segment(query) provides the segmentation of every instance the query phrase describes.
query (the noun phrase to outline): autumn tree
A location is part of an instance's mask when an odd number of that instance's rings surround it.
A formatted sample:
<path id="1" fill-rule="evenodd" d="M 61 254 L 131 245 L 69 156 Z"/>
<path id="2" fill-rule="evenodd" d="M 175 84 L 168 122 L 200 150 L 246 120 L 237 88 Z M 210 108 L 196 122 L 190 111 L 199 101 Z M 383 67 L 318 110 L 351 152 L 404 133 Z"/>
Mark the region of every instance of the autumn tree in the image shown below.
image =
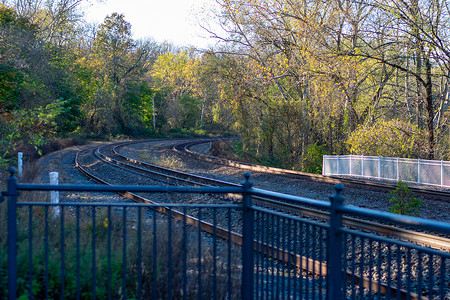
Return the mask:
<path id="1" fill-rule="evenodd" d="M 118 131 L 121 132 L 126 128 L 126 113 L 124 110 L 124 103 L 126 99 L 124 96 L 127 91 L 127 84 L 135 79 L 134 76 L 139 76 L 145 73 L 145 69 L 148 52 L 145 48 L 138 48 L 132 37 L 130 23 L 126 21 L 123 14 L 114 13 L 106 18 L 103 23 L 99 26 L 96 37 L 93 44 L 93 58 L 90 62 L 97 71 L 98 83 L 98 92 L 93 101 L 90 113 L 91 124 L 100 118 L 105 120 L 102 124 L 107 124 L 114 120 L 118 127 Z"/>
<path id="2" fill-rule="evenodd" d="M 2 138 L 0 144 L 0 159 L 16 151 L 18 146 L 26 147 L 28 144 L 39 152 L 41 146 L 59 130 L 65 130 L 61 125 L 69 119 L 62 116 L 69 111 L 67 107 L 68 99 L 62 96 L 70 89 L 64 80 L 65 76 L 59 76 L 58 70 L 65 72 L 61 69 L 62 64 L 54 58 L 61 57 L 52 52 L 52 45 L 47 45 L 38 37 L 39 27 L 28 19 L 19 15 L 16 10 L 0 4 L 0 93 L 1 97 L 0 104 L 0 110 L 2 114 L 0 132 Z M 72 108 L 77 108 L 71 103 Z M 48 47 L 42 47 L 43 43 Z M 62 80 L 55 80 L 55 77 Z"/>
<path id="3" fill-rule="evenodd" d="M 270 145 L 267 154 L 273 149 L 290 149 L 290 165 L 295 165 L 299 154 L 303 156 L 307 145 L 325 145 L 330 152 L 346 153 L 346 140 L 358 126 L 374 124 L 382 120 L 398 120 L 417 124 L 420 130 L 427 130 L 427 157 L 433 157 L 435 146 L 434 134 L 443 116 L 440 110 L 448 107 L 441 91 L 446 92 L 448 59 L 446 42 L 449 22 L 448 10 L 443 1 L 426 2 L 413 0 L 397 2 L 377 0 L 359 1 L 334 0 L 330 1 L 248 0 L 219 0 L 221 21 L 220 25 L 228 34 L 215 37 L 229 45 L 220 51 L 239 60 L 248 74 L 252 74 L 246 82 L 246 92 L 240 110 L 236 110 L 236 114 L 244 114 L 243 108 L 247 106 L 247 114 L 254 115 L 248 108 L 261 112 L 264 117 L 250 124 L 261 129 L 253 137 L 259 144 Z M 434 117 L 438 110 L 439 122 Z M 248 139 L 244 133 L 243 138 Z"/>
<path id="4" fill-rule="evenodd" d="M 207 51 L 201 55 L 197 69 L 197 75 L 194 82 L 198 94 L 202 101 L 200 122 L 203 128 L 208 129 L 229 132 L 232 127 L 234 117 L 232 110 L 226 102 L 221 99 L 221 87 L 225 83 L 221 79 L 221 73 L 226 65 L 226 57 L 222 56 L 211 51 Z"/>
<path id="5" fill-rule="evenodd" d="M 154 86 L 161 92 L 167 95 L 166 102 L 160 108 L 160 112 L 166 115 L 167 124 L 168 128 L 175 128 L 179 129 L 185 127 L 190 128 L 194 128 L 200 125 L 201 115 L 201 103 L 196 85 L 197 71 L 199 64 L 198 60 L 185 51 L 177 53 L 167 53 L 159 56 L 153 65 L 151 74 L 154 81 Z"/>
<path id="6" fill-rule="evenodd" d="M 447 27 L 450 21 L 445 1 L 435 1 L 431 4 L 427 1 L 420 1 L 416 0 L 395 2 L 379 0 L 369 4 L 374 14 L 371 26 L 360 30 L 365 33 L 358 38 L 359 52 L 349 53 L 353 57 L 360 57 L 395 70 L 397 76 L 395 84 L 397 88 L 403 83 L 404 88 L 396 90 L 404 91 L 402 99 L 404 109 L 401 110 L 420 128 L 427 131 L 428 158 L 433 158 L 435 154 L 435 127 L 436 98 L 438 91 L 435 78 L 447 77 L 449 47 L 442 41 L 449 37 Z M 398 75 L 403 73 L 403 78 L 399 80 Z"/>
<path id="7" fill-rule="evenodd" d="M 30 22 L 37 25 L 39 29 L 37 32 L 39 39 L 46 43 L 51 43 L 57 45 L 70 45 L 75 46 L 74 42 L 79 32 L 82 19 L 82 14 L 79 9 L 82 0 L 58 0 L 36 1 L 8 0 L 6 2 L 11 6 L 15 8 L 19 16 L 26 19 Z"/>
<path id="8" fill-rule="evenodd" d="M 23 75 L 23 68 L 19 63 L 24 61 L 24 49 L 19 41 L 28 42 L 32 42 L 29 44 L 34 44 L 34 36 L 35 30 L 34 26 L 25 19 L 19 17 L 15 10 L 0 3 L 0 108 L 2 112 L 11 110 L 17 107 L 19 88 Z"/>

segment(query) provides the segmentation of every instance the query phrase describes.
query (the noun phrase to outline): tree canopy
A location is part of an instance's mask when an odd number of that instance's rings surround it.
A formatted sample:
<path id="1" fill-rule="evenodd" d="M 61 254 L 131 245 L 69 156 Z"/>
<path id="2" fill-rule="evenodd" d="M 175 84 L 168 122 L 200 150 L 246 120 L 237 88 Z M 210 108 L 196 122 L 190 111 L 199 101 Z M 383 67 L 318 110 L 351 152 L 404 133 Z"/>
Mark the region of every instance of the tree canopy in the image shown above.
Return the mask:
<path id="1" fill-rule="evenodd" d="M 151 40 L 134 40 L 131 33 L 131 25 L 123 14 L 113 13 L 97 26 L 86 25 L 78 8 L 81 0 L 54 0 L 50 1 L 8 1 L 0 6 L 0 91 L 1 135 L 0 156 L 5 157 L 24 142 L 38 147 L 54 137 L 78 134 L 101 137 L 125 134 L 137 136 L 182 132 L 239 135 L 242 141 L 236 146 L 255 160 L 301 170 L 317 169 L 317 156 L 327 153 L 379 154 L 446 159 L 450 156 L 449 98 L 450 20 L 449 7 L 445 0 L 426 1 L 422 0 L 395 1 L 387 0 L 321 0 L 303 1 L 281 0 L 216 0 L 218 7 L 216 18 L 221 30 L 210 29 L 208 33 L 222 43 L 207 51 L 180 48 Z"/>

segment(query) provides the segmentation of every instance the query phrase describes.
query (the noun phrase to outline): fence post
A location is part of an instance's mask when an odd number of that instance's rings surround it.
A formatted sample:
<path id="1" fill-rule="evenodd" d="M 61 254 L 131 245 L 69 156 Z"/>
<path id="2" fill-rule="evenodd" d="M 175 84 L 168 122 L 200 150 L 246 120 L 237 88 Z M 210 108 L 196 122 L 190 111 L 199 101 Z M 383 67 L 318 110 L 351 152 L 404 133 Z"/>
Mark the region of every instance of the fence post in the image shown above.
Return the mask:
<path id="1" fill-rule="evenodd" d="M 342 280 L 343 276 L 342 263 L 343 242 L 341 229 L 342 225 L 342 213 L 340 209 L 343 205 L 344 199 L 341 194 L 343 188 L 343 184 L 335 184 L 335 194 L 330 197 L 331 204 L 329 237 L 328 250 L 328 300 L 339 299 L 343 299 L 342 290 Z"/>
<path id="2" fill-rule="evenodd" d="M 444 175 L 443 164 L 443 160 L 441 160 L 440 165 L 441 167 L 440 172 L 441 170 L 441 174 L 440 178 L 441 176 L 440 180 L 441 178 L 440 186 L 443 187 L 444 185 Z"/>
<path id="3" fill-rule="evenodd" d="M 399 170 L 399 157 L 397 157 L 396 160 L 396 179 L 398 183 L 399 180 L 399 173 L 400 175 Z"/>
<path id="4" fill-rule="evenodd" d="M 325 169 L 326 155 L 323 155 L 322 164 L 322 175 L 326 175 L 325 173 Z"/>
<path id="5" fill-rule="evenodd" d="M 58 217 L 60 213 L 60 209 L 59 206 L 56 205 L 59 204 L 59 191 L 52 191 L 50 192 L 51 198 L 51 203 L 55 204 L 53 208 L 53 218 L 54 218 Z M 50 172 L 49 174 L 50 184 L 53 185 L 58 185 L 59 183 L 58 179 L 59 175 L 59 173 L 57 172 Z"/>
<path id="6" fill-rule="evenodd" d="M 421 160 L 422 159 L 418 158 L 418 172 L 417 183 L 419 183 L 420 185 L 421 181 Z"/>
<path id="7" fill-rule="evenodd" d="M 351 177 L 352 173 L 352 154 L 350 154 L 349 157 L 350 161 L 349 162 L 349 174 Z"/>
<path id="8" fill-rule="evenodd" d="M 381 179 L 381 156 L 378 156 L 378 179 Z"/>
<path id="9" fill-rule="evenodd" d="M 254 295 L 254 287 L 253 283 L 254 271 L 254 224 L 254 213 L 252 207 L 252 203 L 250 191 L 252 187 L 252 183 L 249 179 L 250 177 L 250 173 L 246 171 L 245 175 L 245 179 L 242 184 L 243 190 L 243 229 L 242 234 L 243 238 L 242 251 L 242 263 L 243 267 L 242 276 L 242 285 L 241 289 L 242 295 L 242 299 L 253 299 Z"/>
<path id="10" fill-rule="evenodd" d="M 18 176 L 21 177 L 23 173 L 23 154 L 22 152 L 18 152 Z"/>
<path id="11" fill-rule="evenodd" d="M 340 156 L 338 155 L 336 156 L 337 160 L 336 173 L 338 175 L 340 175 Z"/>
<path id="12" fill-rule="evenodd" d="M 365 177 L 364 166 L 364 162 L 365 160 L 364 155 L 361 155 L 361 174 L 363 178 Z"/>
<path id="13" fill-rule="evenodd" d="M 8 214 L 7 225 L 8 253 L 8 289 L 9 299 L 17 299 L 17 231 L 17 196 L 19 195 L 17 191 L 17 179 L 14 175 L 16 170 L 12 167 L 9 168 L 10 175 L 7 181 L 7 192 L 2 192 L 2 196 L 3 195 L 8 197 L 8 206 L 7 210 Z"/>

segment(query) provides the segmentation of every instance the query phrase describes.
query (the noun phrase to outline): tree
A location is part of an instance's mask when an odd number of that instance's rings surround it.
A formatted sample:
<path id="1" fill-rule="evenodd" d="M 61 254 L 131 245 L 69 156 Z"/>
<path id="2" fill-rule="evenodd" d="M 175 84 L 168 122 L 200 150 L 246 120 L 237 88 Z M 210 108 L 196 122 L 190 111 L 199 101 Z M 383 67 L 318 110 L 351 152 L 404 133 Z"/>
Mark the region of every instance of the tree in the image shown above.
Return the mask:
<path id="1" fill-rule="evenodd" d="M 198 75 L 197 70 L 199 66 L 199 62 L 196 58 L 190 57 L 186 51 L 175 53 L 169 53 L 160 55 L 155 62 L 151 72 L 155 88 L 167 95 L 164 111 L 160 111 L 166 116 L 168 129 L 181 129 L 185 125 L 192 128 L 196 128 L 199 124 L 201 116 L 201 103 L 198 99 L 199 97 L 197 81 Z"/>
<path id="2" fill-rule="evenodd" d="M 15 8 L 20 17 L 26 19 L 30 22 L 37 25 L 39 29 L 37 33 L 39 39 L 46 43 L 50 43 L 61 46 L 64 45 L 76 46 L 73 42 L 78 33 L 82 15 L 78 8 L 82 1 L 83 0 L 57 0 L 35 1 L 9 0 L 11 1 L 5 1 Z"/>
<path id="3" fill-rule="evenodd" d="M 231 108 L 223 101 L 221 101 L 221 91 L 220 87 L 222 83 L 221 76 L 221 67 L 224 65 L 225 57 L 221 55 L 217 55 L 211 51 L 202 54 L 197 69 L 197 75 L 194 84 L 199 95 L 202 100 L 201 114 L 200 121 L 203 128 L 214 130 L 229 131 L 233 124 L 234 118 Z"/>
<path id="4" fill-rule="evenodd" d="M 111 108 L 111 114 L 108 116 L 113 119 L 117 123 L 119 132 L 123 132 L 126 126 L 126 114 L 124 110 L 124 103 L 125 99 L 123 96 L 126 92 L 127 80 L 133 80 L 133 76 L 141 75 L 145 73 L 146 61 L 148 53 L 145 48 L 137 48 L 131 34 L 131 27 L 130 23 L 126 21 L 123 14 L 114 13 L 106 17 L 103 23 L 99 26 L 96 37 L 93 44 L 93 51 L 94 57 L 92 63 L 98 68 L 99 88 L 99 100 L 103 102 L 105 97 L 110 100 L 100 106 L 106 109 L 105 105 Z M 94 108 L 99 104 L 98 101 Z"/>
<path id="5" fill-rule="evenodd" d="M 369 45 L 369 47 L 362 47 L 360 52 L 350 54 L 354 56 L 368 58 L 381 64 L 385 64 L 406 75 L 407 90 L 405 94 L 405 101 L 410 107 L 409 94 L 415 94 L 416 102 L 411 106 L 415 107 L 415 111 L 409 111 L 419 128 L 427 130 L 428 158 L 433 158 L 435 154 L 434 122 L 435 114 L 435 105 L 434 101 L 436 90 L 434 86 L 433 77 L 447 76 L 436 69 L 437 65 L 445 65 L 448 69 L 449 50 L 448 45 L 442 42 L 449 36 L 447 28 L 450 24 L 450 20 L 445 1 L 433 1 L 432 6 L 429 2 L 415 0 L 395 2 L 379 0 L 374 3 L 373 8 L 377 13 L 374 20 L 378 25 L 376 33 L 379 37 L 376 41 L 368 31 L 366 35 L 360 37 L 360 44 Z M 415 90 L 409 85 L 408 76 L 413 77 L 416 83 Z"/>
<path id="6" fill-rule="evenodd" d="M 443 116 L 440 110 L 445 110 L 449 53 L 445 41 L 448 37 L 450 21 L 448 8 L 442 0 L 435 1 L 431 4 L 427 1 L 414 0 L 408 1 L 372 0 L 360 1 L 337 0 L 327 1 L 254 0 L 217 0 L 220 7 L 221 25 L 229 35 L 216 37 L 229 45 L 220 52 L 234 57 L 247 67 L 246 73 L 251 74 L 245 82 L 247 93 L 242 93 L 244 105 L 240 105 L 240 109 L 247 109 L 247 115 L 254 115 L 249 109 L 262 111 L 265 116 L 250 124 L 260 128 L 253 130 L 256 150 L 259 144 L 269 145 L 268 153 L 277 148 L 289 149 L 290 164 L 294 165 L 299 153 L 303 156 L 307 145 L 318 143 L 331 153 L 341 153 L 347 151 L 345 141 L 358 126 L 376 124 L 379 120 L 408 122 L 413 121 L 420 129 L 427 131 L 427 158 L 435 156 L 435 132 Z M 437 110 L 439 118 L 437 123 L 434 115 Z M 243 134 L 244 140 L 249 139 L 249 135 Z"/>
<path id="7" fill-rule="evenodd" d="M 30 50 L 37 42 L 35 36 L 37 31 L 37 27 L 26 19 L 19 16 L 15 10 L 0 3 L 0 96 L 0 108 L 3 112 L 19 107 L 20 88 L 22 84 L 24 75 L 26 77 L 27 70 L 32 62 L 33 54 L 30 55 Z"/>

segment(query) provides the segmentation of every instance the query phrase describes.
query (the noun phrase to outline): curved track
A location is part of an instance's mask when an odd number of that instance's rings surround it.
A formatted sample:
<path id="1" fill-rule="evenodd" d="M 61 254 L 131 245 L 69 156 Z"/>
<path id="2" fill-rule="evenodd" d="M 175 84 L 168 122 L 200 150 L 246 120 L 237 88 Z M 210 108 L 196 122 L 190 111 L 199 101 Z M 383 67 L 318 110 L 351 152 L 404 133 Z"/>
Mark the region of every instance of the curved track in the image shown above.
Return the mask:
<path id="1" fill-rule="evenodd" d="M 450 239 L 443 237 L 433 235 L 404 229 L 383 224 L 378 224 L 368 221 L 347 217 L 344 219 L 345 225 L 371 232 L 415 243 L 429 247 L 450 251 Z M 118 144 L 112 150 L 112 154 L 123 161 L 110 157 L 106 159 L 119 165 L 127 165 L 131 168 L 142 169 L 136 165 L 148 168 L 153 168 L 159 172 L 161 172 L 163 177 L 173 177 L 191 184 L 221 186 L 237 187 L 239 185 L 232 183 L 218 180 L 196 175 L 164 168 L 131 158 L 119 153 L 118 149 L 128 144 Z M 320 220 L 328 220 L 329 216 L 328 212 L 318 210 L 306 207 L 297 207 L 299 205 L 268 198 L 253 197 L 255 203 L 282 211 L 301 215 Z M 203 143 L 206 141 L 195 141 L 197 142 L 182 143 L 178 144 L 173 148 L 177 151 L 181 150 L 190 155 L 194 155 L 201 158 L 204 155 L 192 154 L 194 153 L 187 148 L 198 143 Z M 317 175 L 317 177 L 325 177 L 324 181 L 330 179 L 324 176 Z M 133 163 L 133 165 L 129 165 L 122 160 Z M 315 177 L 315 174 L 309 174 L 305 175 Z M 333 183 L 342 183 L 339 181 L 333 181 Z M 257 168 L 265 168 L 260 166 L 254 166 Z M 307 173 L 303 173 L 299 176 L 302 176 Z"/>
<path id="2" fill-rule="evenodd" d="M 295 178 L 304 179 L 319 182 L 334 184 L 341 183 L 347 186 L 354 186 L 354 187 L 374 190 L 389 191 L 396 189 L 396 185 L 392 184 L 373 181 L 349 178 L 345 178 L 334 176 L 327 176 L 291 170 L 277 168 L 258 165 L 243 162 L 239 162 L 207 155 L 194 152 L 190 148 L 194 146 L 206 142 L 204 141 L 191 141 L 178 144 L 174 147 L 174 150 L 180 153 L 191 156 L 193 158 L 203 160 L 209 162 L 216 163 L 239 168 L 246 170 L 287 176 Z M 416 195 L 440 201 L 450 202 L 450 192 L 445 190 L 435 190 L 417 187 L 409 187 Z"/>
<path id="3" fill-rule="evenodd" d="M 167 184 L 207 186 L 228 186 L 235 187 L 240 185 L 165 168 L 134 159 L 119 153 L 118 149 L 136 142 L 127 142 L 113 145 L 100 146 L 95 149 L 90 149 L 101 163 L 117 166 L 129 172 L 136 172 L 149 177 L 158 182 L 163 182 Z M 345 218 L 345 226 L 356 227 L 374 233 L 388 236 L 443 250 L 450 251 L 450 239 L 385 225 L 352 218 Z M 254 202 L 259 205 L 267 206 L 279 210 L 321 220 L 328 220 L 328 213 L 304 207 L 299 207 L 290 203 L 278 201 L 268 198 L 262 198 L 254 197 Z M 296 261 L 298 267 L 303 266 L 321 273 L 322 275 L 326 274 L 326 266 L 323 262 L 315 261 L 307 257 L 297 257 L 297 259 L 288 261 Z M 172 216 L 178 219 L 187 218 L 190 225 L 201 226 L 203 231 L 212 234 L 215 226 L 172 209 Z M 105 179 L 99 178 L 101 176 L 92 174 L 89 164 L 82 163 L 79 158 L 80 154 L 77 154 L 76 163 L 77 167 L 87 176 L 102 184 L 108 184 Z M 229 239 L 238 244 L 242 244 L 242 236 L 234 232 L 230 232 L 220 227 L 216 234 L 223 239 Z M 192 156 L 201 157 L 188 149 L 193 143 L 206 142 L 204 140 L 194 142 L 177 144 L 175 148 Z M 135 194 L 125 193 L 124 197 L 138 202 L 155 203 L 148 199 Z M 308 176 L 319 181 L 321 176 L 308 174 L 295 174 L 295 176 Z M 342 182 L 341 179 L 323 178 L 329 183 Z M 292 253 L 285 253 L 277 257 L 286 258 Z M 167 209 L 162 206 L 158 212 L 167 213 Z M 255 249 L 268 247 L 266 245 L 255 245 Z M 383 291 L 388 287 L 381 285 Z M 212 160 L 205 156 L 201 159 Z M 294 174 L 288 171 L 288 177 Z M 256 166 L 257 168 L 268 169 L 264 167 Z M 244 168 L 249 169 L 248 164 Z"/>

